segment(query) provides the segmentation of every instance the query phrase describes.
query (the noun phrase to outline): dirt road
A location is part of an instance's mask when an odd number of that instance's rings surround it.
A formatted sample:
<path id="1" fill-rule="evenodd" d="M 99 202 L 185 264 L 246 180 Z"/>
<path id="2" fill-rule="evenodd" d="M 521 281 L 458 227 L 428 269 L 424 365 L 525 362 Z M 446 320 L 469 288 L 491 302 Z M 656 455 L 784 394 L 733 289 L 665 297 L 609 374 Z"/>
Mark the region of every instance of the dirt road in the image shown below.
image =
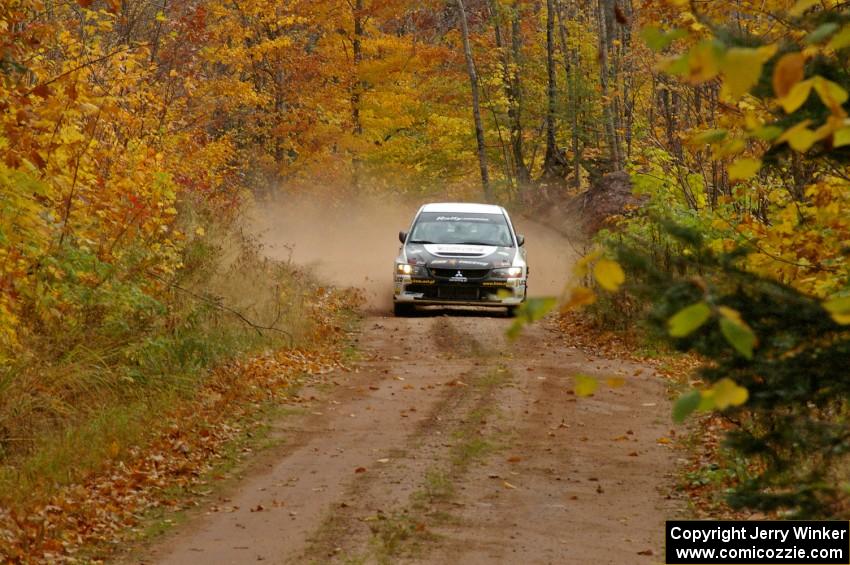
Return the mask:
<path id="1" fill-rule="evenodd" d="M 269 255 L 315 266 L 320 276 L 334 283 L 364 287 L 372 300 L 357 339 L 360 358 L 352 371 L 331 375 L 328 385 L 301 392 L 307 407 L 276 422 L 274 434 L 281 444 L 260 456 L 237 486 L 202 505 L 202 510 L 141 560 L 147 563 L 170 564 L 411 562 L 422 563 L 660 563 L 664 518 L 675 516 L 678 505 L 668 498 L 674 459 L 669 444 L 657 440 L 670 436 L 669 409 L 664 383 L 648 368 L 621 361 L 592 357 L 571 347 L 545 322 L 528 328 L 518 340 L 508 343 L 504 333 L 511 321 L 500 314 L 430 312 L 406 319 L 386 315 L 391 288 L 389 270 L 396 246 L 393 229 L 404 229 L 412 210 L 383 203 L 335 210 L 313 204 L 288 204 L 279 210 L 269 207 L 261 223 Z M 570 241 L 543 226 L 520 220 L 518 229 L 527 235 L 532 272 L 531 289 L 538 294 L 556 294 L 568 276 L 575 255 Z M 622 388 L 601 387 L 593 397 L 577 398 L 572 392 L 576 374 L 625 379 Z"/>
<path id="2" fill-rule="evenodd" d="M 277 423 L 276 433 L 284 440 L 238 485 L 158 547 L 143 561 L 162 564 L 271 562 L 276 563 L 330 562 L 504 563 L 659 563 L 664 519 L 674 515 L 676 504 L 666 498 L 672 466 L 670 447 L 656 440 L 669 434 L 669 412 L 663 383 L 648 370 L 630 363 L 593 358 L 568 347 L 545 323 L 531 328 L 512 344 L 503 338 L 509 319 L 481 315 L 453 316 L 431 313 L 411 318 L 372 316 L 365 320 L 359 340 L 363 357 L 354 371 L 333 376 L 331 387 L 301 393 L 314 398 L 303 413 L 290 415 Z M 594 397 L 577 398 L 571 393 L 575 374 L 603 377 L 620 376 L 627 382 L 620 388 L 601 387 Z"/>

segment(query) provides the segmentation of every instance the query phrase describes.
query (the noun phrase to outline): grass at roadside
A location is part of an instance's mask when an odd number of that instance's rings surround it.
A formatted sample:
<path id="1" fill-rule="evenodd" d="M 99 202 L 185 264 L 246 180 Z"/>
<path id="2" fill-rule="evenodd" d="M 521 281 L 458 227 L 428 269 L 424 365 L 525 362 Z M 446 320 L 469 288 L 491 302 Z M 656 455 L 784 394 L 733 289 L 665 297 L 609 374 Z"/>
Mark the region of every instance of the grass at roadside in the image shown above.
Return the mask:
<path id="1" fill-rule="evenodd" d="M 253 448 L 249 436 L 261 437 L 261 423 L 281 400 L 287 399 L 304 375 L 319 374 L 342 362 L 346 327 L 353 322 L 354 295 L 323 289 L 302 272 L 266 260 L 252 243 L 223 245 L 214 266 L 210 265 L 174 286 L 172 300 L 156 319 L 113 341 L 96 332 L 88 339 L 78 335 L 65 353 L 30 356 L 0 375 L 0 555 L 29 562 L 47 561 L 79 552 L 82 546 L 105 542 L 104 548 L 121 539 L 127 528 L 140 524 L 148 513 L 181 506 L 181 493 L 224 473 L 241 450 Z"/>

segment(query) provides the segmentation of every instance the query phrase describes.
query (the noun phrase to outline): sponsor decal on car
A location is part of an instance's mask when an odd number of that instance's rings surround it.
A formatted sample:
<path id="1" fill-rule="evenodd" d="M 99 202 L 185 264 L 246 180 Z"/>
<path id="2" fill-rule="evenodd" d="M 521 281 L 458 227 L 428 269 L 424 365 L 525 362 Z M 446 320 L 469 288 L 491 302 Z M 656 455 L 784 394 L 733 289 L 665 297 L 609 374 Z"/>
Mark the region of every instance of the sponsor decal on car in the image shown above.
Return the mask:
<path id="1" fill-rule="evenodd" d="M 488 223 L 492 220 L 486 217 L 470 217 L 448 216 L 439 216 L 434 219 L 441 222 L 444 221 L 461 222 L 459 221 L 470 222 L 481 222 Z"/>

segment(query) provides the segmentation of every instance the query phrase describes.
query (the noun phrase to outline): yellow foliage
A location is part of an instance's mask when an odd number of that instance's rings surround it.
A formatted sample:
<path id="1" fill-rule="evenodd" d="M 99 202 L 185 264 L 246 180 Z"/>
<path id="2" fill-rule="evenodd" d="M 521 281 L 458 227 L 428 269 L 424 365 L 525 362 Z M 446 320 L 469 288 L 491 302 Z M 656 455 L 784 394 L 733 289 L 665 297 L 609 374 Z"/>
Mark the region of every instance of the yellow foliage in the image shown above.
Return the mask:
<path id="1" fill-rule="evenodd" d="M 593 270 L 594 277 L 599 284 L 606 290 L 613 292 L 617 291 L 625 280 L 625 274 L 622 268 L 617 262 L 605 259 L 600 259 L 595 264 Z"/>
<path id="2" fill-rule="evenodd" d="M 792 88 L 804 78 L 804 69 L 805 57 L 800 53 L 795 52 L 783 55 L 779 60 L 774 68 L 773 81 L 774 92 L 778 98 L 783 98 L 789 94 Z"/>
<path id="3" fill-rule="evenodd" d="M 721 66 L 724 76 L 723 91 L 726 98 L 736 100 L 749 91 L 758 81 L 762 73 L 763 64 L 774 55 L 777 49 L 776 45 L 772 45 L 755 49 L 741 48 L 732 48 L 727 51 L 721 62 Z"/>
<path id="4" fill-rule="evenodd" d="M 746 180 L 754 177 L 761 167 L 762 163 L 760 159 L 746 158 L 742 158 L 730 165 L 728 171 L 730 180 Z"/>

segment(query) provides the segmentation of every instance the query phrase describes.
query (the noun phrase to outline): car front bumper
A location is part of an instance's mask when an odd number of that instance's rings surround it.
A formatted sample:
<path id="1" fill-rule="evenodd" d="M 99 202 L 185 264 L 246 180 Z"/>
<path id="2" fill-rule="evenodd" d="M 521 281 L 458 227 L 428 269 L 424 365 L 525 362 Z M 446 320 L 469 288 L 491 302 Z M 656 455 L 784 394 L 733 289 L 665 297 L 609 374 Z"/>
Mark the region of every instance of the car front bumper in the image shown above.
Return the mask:
<path id="1" fill-rule="evenodd" d="M 526 293 L 526 278 L 490 279 L 462 282 L 458 282 L 432 277 L 412 277 L 408 275 L 396 275 L 394 289 L 394 302 L 401 303 L 428 305 L 485 306 L 497 307 L 516 306 L 524 301 Z"/>

